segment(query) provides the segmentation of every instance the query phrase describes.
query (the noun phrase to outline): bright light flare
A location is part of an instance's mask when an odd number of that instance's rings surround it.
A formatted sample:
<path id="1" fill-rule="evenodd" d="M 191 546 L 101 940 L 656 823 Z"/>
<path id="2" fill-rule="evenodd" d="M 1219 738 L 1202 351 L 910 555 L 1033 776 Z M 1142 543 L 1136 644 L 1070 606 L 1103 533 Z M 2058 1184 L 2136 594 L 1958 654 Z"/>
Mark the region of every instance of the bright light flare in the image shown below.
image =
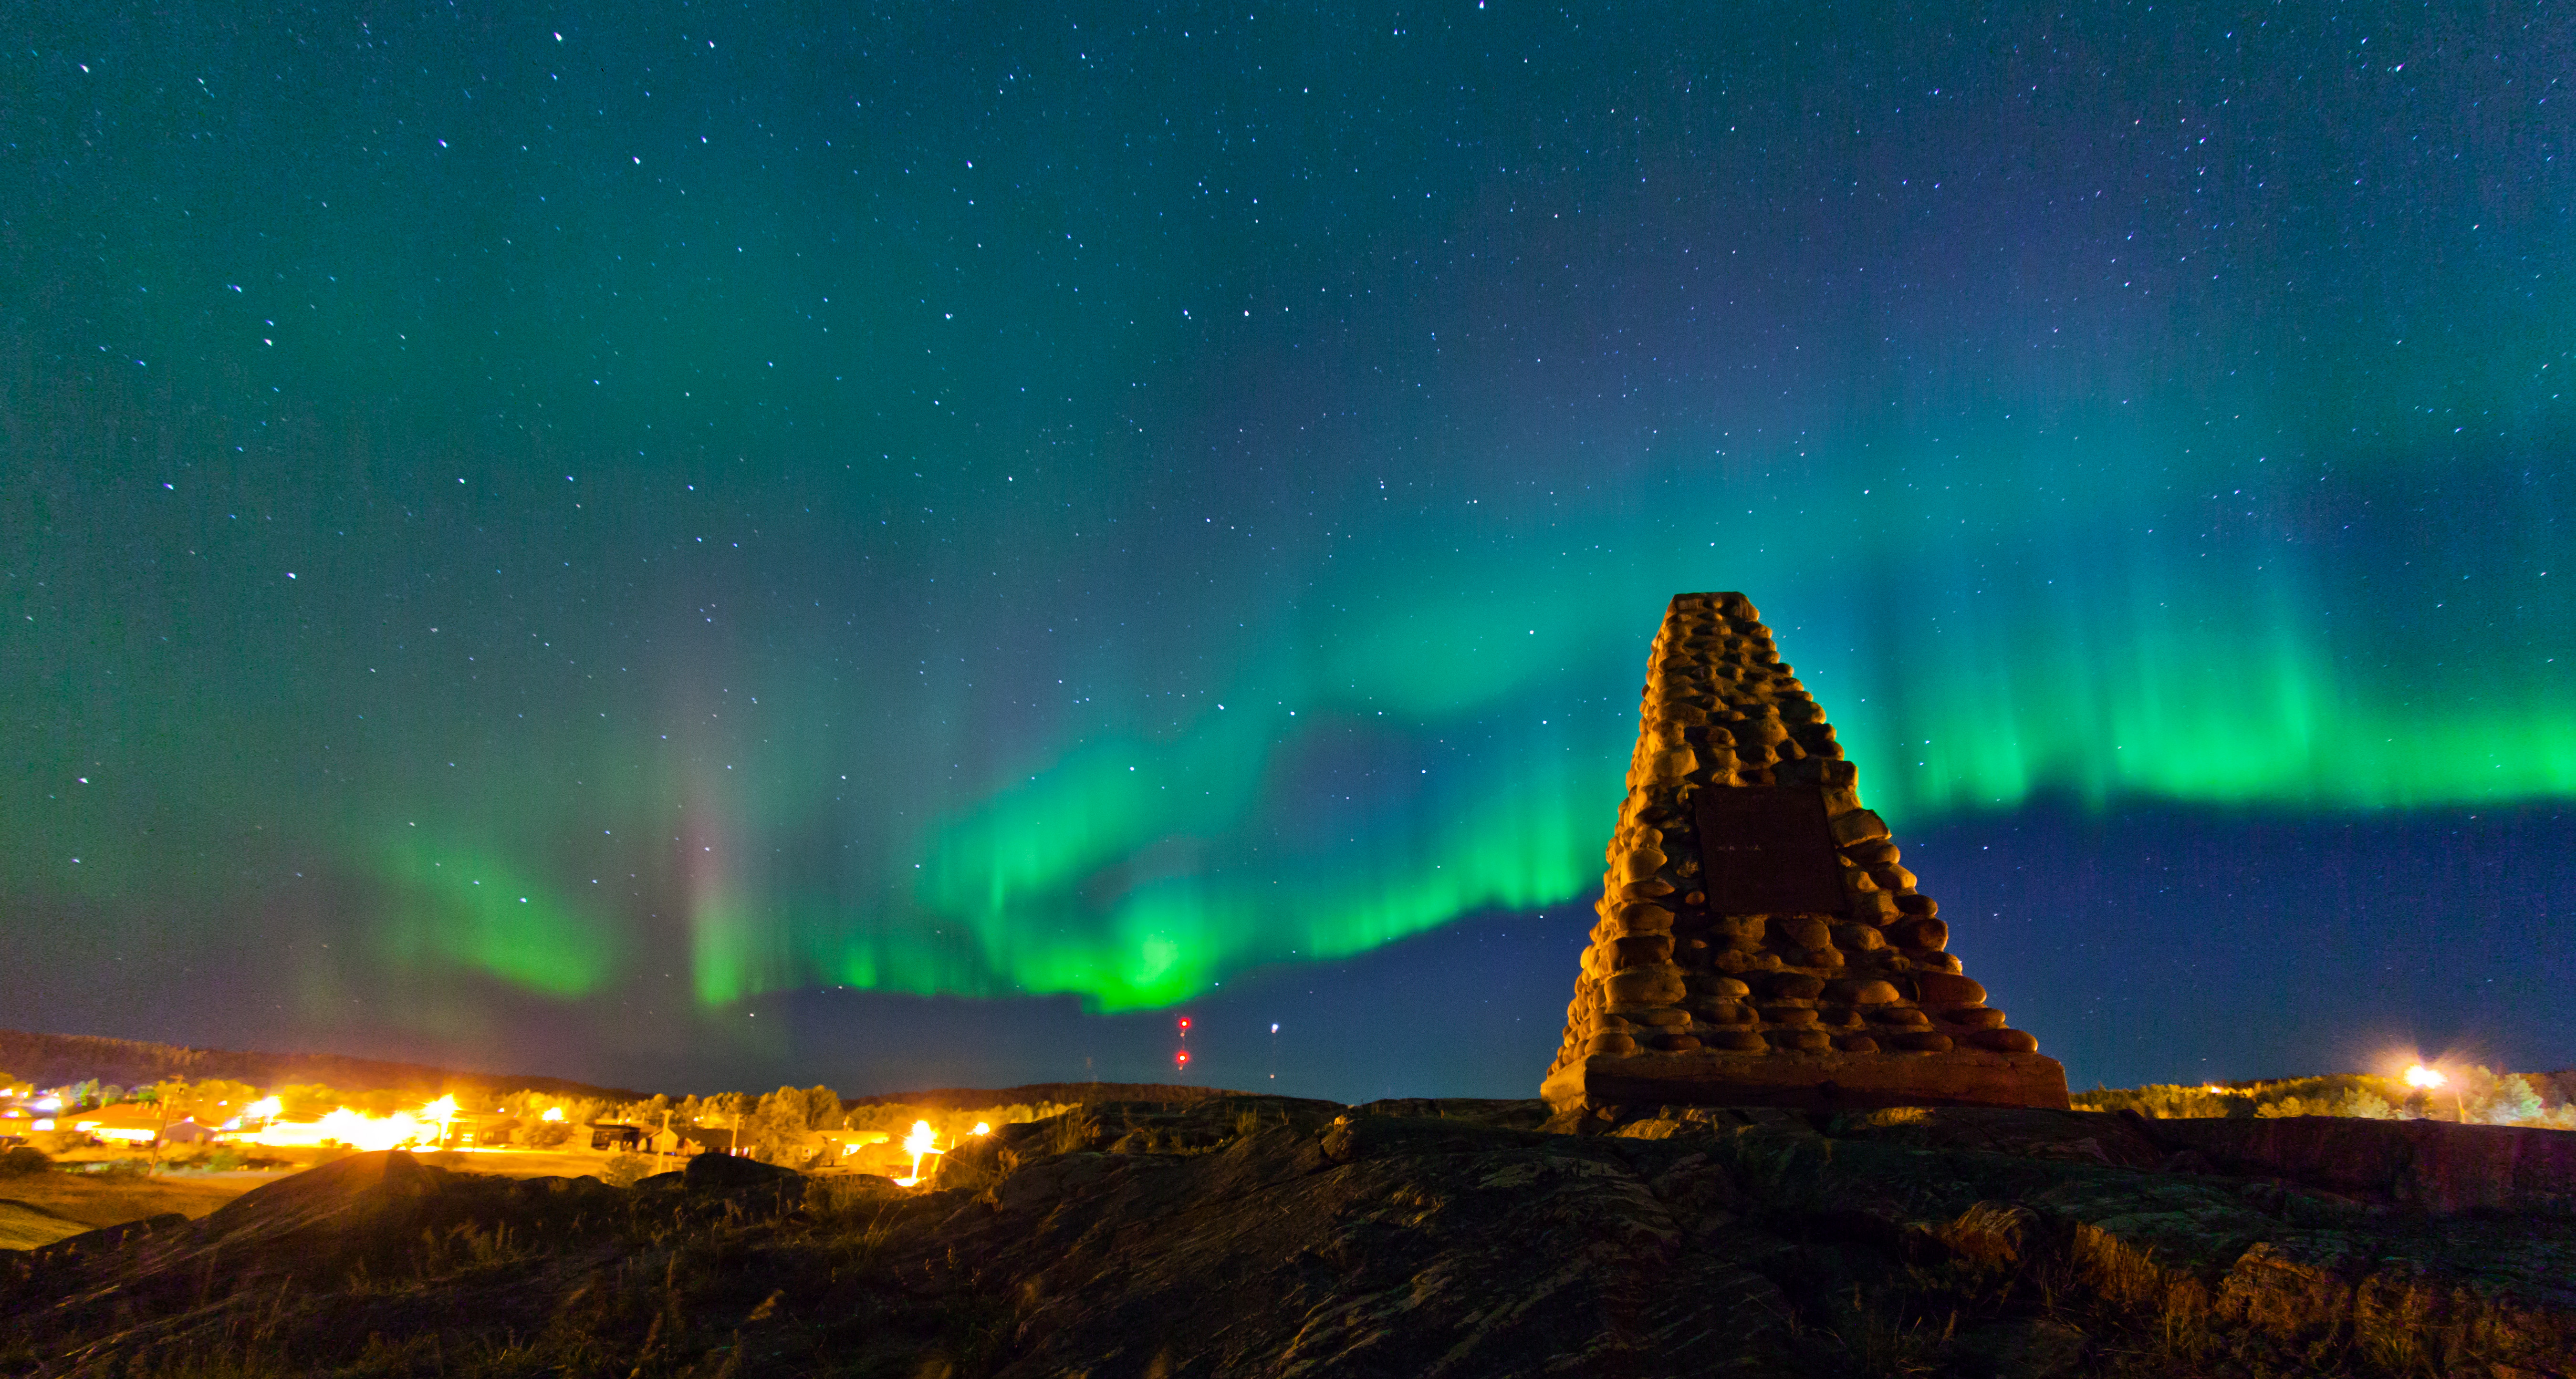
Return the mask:
<path id="1" fill-rule="evenodd" d="M 378 1118 L 343 1106 L 314 1121 L 268 1121 L 262 1128 L 232 1134 L 233 1141 L 275 1147 L 316 1147 L 336 1143 L 369 1152 L 418 1145 L 437 1145 L 445 1136 L 448 1124 L 458 1112 L 453 1096 L 438 1099 L 416 1110 Z M 277 1099 L 268 1098 L 245 1109 L 244 1118 L 273 1116 L 281 1108 Z"/>
<path id="2" fill-rule="evenodd" d="M 2418 1063 L 2408 1067 L 2403 1075 L 2404 1081 L 2411 1087 L 2427 1089 L 2439 1088 L 2447 1084 L 2449 1078 L 2438 1070 Z"/>
<path id="3" fill-rule="evenodd" d="M 437 1139 L 443 1130 L 441 1123 L 425 1121 L 410 1113 L 398 1113 L 389 1117 L 374 1117 L 346 1108 L 337 1108 L 315 1121 L 277 1121 L 260 1130 L 241 1135 L 239 1139 L 273 1147 L 317 1147 L 334 1142 L 365 1151 L 378 1151 Z"/>
<path id="4" fill-rule="evenodd" d="M 562 1108 L 558 1107 L 550 1107 L 543 1113 L 541 1120 L 548 1123 L 561 1123 L 565 1118 Z"/>
<path id="5" fill-rule="evenodd" d="M 907 1177 L 895 1180 L 899 1186 L 914 1186 L 922 1180 L 921 1163 L 923 1158 L 929 1155 L 945 1153 L 935 1145 L 936 1132 L 927 1121 L 916 1121 L 904 1142 L 904 1149 L 913 1156 L 912 1173 Z"/>
<path id="6" fill-rule="evenodd" d="M 155 1132 L 149 1128 L 107 1126 L 94 1121 L 83 1121 L 74 1123 L 74 1129 L 105 1141 L 130 1144 L 147 1144 L 156 1138 Z"/>
<path id="7" fill-rule="evenodd" d="M 975 1136 L 988 1136 L 991 1132 L 991 1128 L 988 1122 L 979 1121 L 972 1127 L 971 1134 Z"/>
<path id="8" fill-rule="evenodd" d="M 273 1121 L 282 1111 L 282 1102 L 277 1097 L 268 1097 L 250 1103 L 234 1116 L 224 1121 L 215 1128 L 228 1132 L 242 1131 L 251 1123 Z"/>

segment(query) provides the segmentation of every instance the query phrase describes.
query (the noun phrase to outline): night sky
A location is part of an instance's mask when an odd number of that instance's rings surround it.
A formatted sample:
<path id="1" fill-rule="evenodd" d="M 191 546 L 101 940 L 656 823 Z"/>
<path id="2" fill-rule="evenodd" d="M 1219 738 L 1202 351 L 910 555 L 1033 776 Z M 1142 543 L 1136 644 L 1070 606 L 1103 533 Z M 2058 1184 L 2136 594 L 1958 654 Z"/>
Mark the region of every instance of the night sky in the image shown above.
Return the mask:
<path id="1" fill-rule="evenodd" d="M 2576 1065 L 2576 555 L 2560 515 L 2576 503 L 2576 18 L 2562 6 L 1601 6 L 1109 6 L 56 4 L 15 9 L 0 97 L 0 1025 L 266 1049 L 328 1049 L 679 1090 L 1169 1078 L 1175 1016 L 1194 1016 L 1192 1080 L 1325 1096 L 1534 1095 L 1560 1029 L 1630 751 L 1648 644 L 1673 592 L 1745 590 L 1826 710 L 1968 965 L 2080 1086 L 2354 1069 L 2403 1047 L 2529 1070 Z"/>

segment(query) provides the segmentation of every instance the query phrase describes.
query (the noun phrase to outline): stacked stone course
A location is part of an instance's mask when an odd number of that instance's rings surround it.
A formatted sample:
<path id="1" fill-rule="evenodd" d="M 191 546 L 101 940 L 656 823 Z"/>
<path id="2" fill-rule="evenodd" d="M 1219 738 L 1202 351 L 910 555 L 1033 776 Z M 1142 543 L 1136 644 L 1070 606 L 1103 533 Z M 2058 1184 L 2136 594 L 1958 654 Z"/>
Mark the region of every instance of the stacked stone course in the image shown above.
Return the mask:
<path id="1" fill-rule="evenodd" d="M 1864 808 L 1831 723 L 1782 659 L 1752 604 L 1740 592 L 1677 595 L 1653 646 L 1625 799 L 1605 857 L 1608 869 L 1561 1045 L 1542 1092 L 1559 1107 L 1646 1101 L 1716 1104 L 1862 1105 L 1951 1104 L 2067 1105 L 2063 1072 L 2027 1032 L 2012 1028 L 1947 949 L 1948 931 L 1878 815 Z M 1705 892 L 1697 794 L 1753 786 L 1809 787 L 1820 793 L 1841 889 L 1838 907 L 1787 913 L 1720 913 Z"/>

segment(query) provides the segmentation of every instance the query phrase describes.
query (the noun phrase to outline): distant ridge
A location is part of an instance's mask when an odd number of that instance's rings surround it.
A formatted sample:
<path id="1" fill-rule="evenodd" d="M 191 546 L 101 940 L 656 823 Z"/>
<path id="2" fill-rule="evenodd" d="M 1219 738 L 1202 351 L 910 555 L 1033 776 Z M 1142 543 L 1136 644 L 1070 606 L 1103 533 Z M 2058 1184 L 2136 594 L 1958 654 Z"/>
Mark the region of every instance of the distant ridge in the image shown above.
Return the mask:
<path id="1" fill-rule="evenodd" d="M 536 1091 L 552 1095 L 623 1101 L 646 1100 L 647 1093 L 592 1085 L 555 1077 L 471 1073 L 425 1065 L 318 1054 L 218 1050 L 103 1037 L 0 1030 L 0 1070 L 52 1087 L 91 1079 L 129 1087 L 173 1077 L 194 1080 L 221 1078 L 267 1087 L 296 1082 L 320 1083 L 344 1091 Z"/>
<path id="2" fill-rule="evenodd" d="M 1205 1086 L 1106 1082 L 1034 1083 L 1001 1089 L 948 1088 L 895 1092 L 844 1099 L 847 1105 L 905 1104 L 964 1110 L 1018 1104 L 1090 1104 L 1108 1101 L 1147 1101 L 1184 1104 L 1211 1097 L 1258 1095 L 1254 1093 Z"/>

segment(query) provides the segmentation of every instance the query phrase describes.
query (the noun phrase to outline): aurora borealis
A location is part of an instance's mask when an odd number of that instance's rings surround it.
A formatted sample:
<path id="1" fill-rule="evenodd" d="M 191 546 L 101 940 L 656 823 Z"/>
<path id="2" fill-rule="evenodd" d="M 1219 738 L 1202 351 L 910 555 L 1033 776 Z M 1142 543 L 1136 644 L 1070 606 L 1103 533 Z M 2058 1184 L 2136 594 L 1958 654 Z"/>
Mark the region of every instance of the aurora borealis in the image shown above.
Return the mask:
<path id="1" fill-rule="evenodd" d="M 2454 15 L 2007 7 L 1579 8 L 1463 3 L 1344 11 L 1106 5 L 344 10 L 43 5 L 0 64 L 0 717 L 0 1024 L 249 1047 L 325 1047 L 673 1087 L 720 1078 L 885 1086 L 1163 1075 L 1170 1011 L 1199 1015 L 1197 1077 L 1325 1095 L 1532 1095 L 1555 1037 L 1628 756 L 1647 643 L 1672 592 L 1741 588 L 1758 602 L 1985 981 L 2080 1084 L 2323 1071 L 2407 1039 L 2523 1068 L 2573 1064 L 2576 561 L 2566 560 L 2576 334 L 2576 21 L 2539 3 Z"/>

